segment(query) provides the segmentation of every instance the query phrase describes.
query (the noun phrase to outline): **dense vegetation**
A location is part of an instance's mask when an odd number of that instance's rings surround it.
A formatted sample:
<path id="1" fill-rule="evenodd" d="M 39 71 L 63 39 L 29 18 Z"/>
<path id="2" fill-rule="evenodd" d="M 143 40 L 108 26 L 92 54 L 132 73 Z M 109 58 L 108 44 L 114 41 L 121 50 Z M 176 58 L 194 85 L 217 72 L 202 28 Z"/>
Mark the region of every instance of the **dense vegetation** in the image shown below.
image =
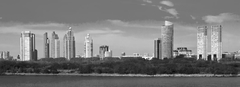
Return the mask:
<path id="1" fill-rule="evenodd" d="M 197 60 L 193 58 L 182 58 L 166 59 L 160 60 L 162 59 L 153 58 L 152 60 L 148 60 L 141 58 L 130 58 L 125 57 L 127 58 L 106 58 L 103 60 L 98 59 L 100 58 L 73 58 L 69 61 L 64 58 L 55 58 L 57 59 L 49 58 L 45 58 L 41 59 L 38 61 L 32 61 L 26 62 L 14 61 L 0 60 L 0 74 L 9 73 L 56 73 L 54 74 L 61 73 L 108 73 L 129 74 L 146 74 L 150 75 L 161 74 L 238 74 L 238 71 L 240 67 L 240 63 L 220 63 L 211 61 Z"/>

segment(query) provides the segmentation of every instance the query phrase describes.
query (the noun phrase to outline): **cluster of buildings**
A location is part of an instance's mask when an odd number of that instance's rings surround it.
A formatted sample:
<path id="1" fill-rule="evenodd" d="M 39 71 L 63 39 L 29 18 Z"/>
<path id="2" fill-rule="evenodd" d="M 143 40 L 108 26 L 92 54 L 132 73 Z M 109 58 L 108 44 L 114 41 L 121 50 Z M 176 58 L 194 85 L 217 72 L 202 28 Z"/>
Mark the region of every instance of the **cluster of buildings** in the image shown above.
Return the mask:
<path id="1" fill-rule="evenodd" d="M 213 60 L 217 61 L 221 59 L 222 57 L 222 53 L 223 55 L 222 50 L 222 26 L 220 25 L 218 26 L 212 26 L 210 27 L 211 31 L 211 43 L 210 45 L 211 49 L 211 53 L 209 58 L 208 55 L 208 28 L 210 28 L 206 26 L 200 27 L 198 27 L 197 38 L 197 59 L 209 60 Z"/>
<path id="2" fill-rule="evenodd" d="M 209 27 L 205 26 L 199 27 L 197 29 L 197 55 L 195 55 L 197 59 L 210 60 L 214 60 L 218 61 L 219 60 L 223 57 L 222 48 L 222 26 L 220 25 L 218 26 L 213 26 Z M 151 56 L 148 54 L 141 55 L 137 53 L 135 53 L 130 57 L 143 57 L 147 59 L 156 58 L 162 59 L 167 58 L 173 58 L 181 56 L 182 57 L 188 58 L 192 58 L 193 55 L 192 50 L 188 50 L 187 47 L 179 47 L 175 50 L 173 49 L 174 35 L 174 26 L 172 22 L 166 21 L 165 20 L 165 24 L 161 27 L 161 37 L 155 40 L 154 41 L 154 56 Z M 38 60 L 37 55 L 38 57 L 36 46 L 35 38 L 35 34 L 30 31 L 25 31 L 21 33 L 20 42 L 20 51 L 19 60 L 21 61 L 25 61 Z M 61 48 L 60 39 L 57 33 L 53 31 L 53 32 L 50 39 L 48 36 L 48 32 L 44 33 L 44 58 L 59 58 L 61 53 L 60 48 Z M 69 60 L 69 59 L 74 58 L 76 57 L 75 40 L 74 34 L 71 27 L 70 27 L 66 33 L 63 38 L 62 48 L 63 52 L 63 57 Z M 82 57 L 89 58 L 93 57 L 93 40 L 90 35 L 91 34 L 87 34 L 84 41 L 84 56 Z M 103 45 L 99 47 L 99 53 L 98 57 L 102 59 L 108 57 L 112 57 L 112 52 L 107 45 Z M 5 58 L 9 57 L 9 52 L 1 52 L 0 58 Z M 210 34 L 211 42 L 210 46 L 208 46 L 208 31 L 210 27 L 211 32 Z M 121 57 L 125 57 L 127 56 L 125 52 L 121 54 Z M 208 51 L 208 47 L 212 47 L 211 48 L 211 52 L 209 55 Z M 240 56 L 240 51 L 239 54 Z"/>
<path id="3" fill-rule="evenodd" d="M 223 54 L 222 51 L 222 26 L 220 25 L 218 26 L 211 26 L 211 45 L 210 43 L 211 50 L 210 57 L 207 56 L 210 55 L 206 52 L 208 52 L 208 28 L 207 26 L 199 27 L 197 29 L 197 59 L 210 60 L 215 60 L 217 61 L 221 59 Z M 169 22 L 170 21 L 165 21 L 165 23 L 161 28 L 161 38 L 154 40 L 154 57 L 157 58 L 163 59 L 164 58 L 173 58 L 181 55 L 187 58 L 191 58 L 193 56 L 192 51 L 187 49 L 187 47 L 180 47 L 176 49 L 178 50 L 173 50 L 174 27 L 173 23 Z"/>
<path id="4" fill-rule="evenodd" d="M 36 45 L 35 38 L 35 34 L 30 31 L 25 31 L 21 33 L 20 42 L 20 54 L 18 60 L 21 61 L 35 61 L 38 59 L 37 55 L 37 51 L 35 45 Z M 50 39 L 48 36 L 48 32 L 44 33 L 44 42 L 43 40 L 44 47 L 44 58 L 58 58 L 62 57 L 59 55 L 61 54 L 60 47 L 61 49 L 60 39 L 58 35 L 54 30 L 53 32 Z M 70 27 L 65 35 L 64 34 L 62 46 L 63 48 L 63 57 L 69 60 L 76 57 L 76 52 L 75 39 L 74 34 L 71 27 Z M 87 34 L 86 38 L 85 36 L 84 47 L 84 56 L 85 58 L 89 58 L 93 57 L 93 40 L 90 36 L 90 34 Z M 112 57 L 112 52 L 113 51 L 109 50 L 109 46 L 105 45 L 99 47 L 99 54 L 100 58 L 111 57 Z"/>
<path id="5" fill-rule="evenodd" d="M 8 59 L 12 56 L 10 56 L 10 52 L 8 51 L 0 51 L 0 59 Z"/>

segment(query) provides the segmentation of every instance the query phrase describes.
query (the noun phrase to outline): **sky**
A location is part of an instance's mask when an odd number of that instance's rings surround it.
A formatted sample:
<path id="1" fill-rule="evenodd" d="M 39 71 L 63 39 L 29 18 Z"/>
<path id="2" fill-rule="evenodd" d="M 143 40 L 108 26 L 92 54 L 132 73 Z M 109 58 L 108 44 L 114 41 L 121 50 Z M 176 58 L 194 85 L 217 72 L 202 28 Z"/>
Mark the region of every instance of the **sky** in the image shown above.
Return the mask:
<path id="1" fill-rule="evenodd" d="M 174 50 L 178 47 L 187 47 L 196 54 L 197 42 L 197 27 L 200 26 L 223 25 L 223 52 L 233 52 L 240 49 L 240 42 L 239 38 L 240 26 L 240 1 L 238 0 L 1 0 L 0 7 L 0 51 L 10 51 L 10 54 L 15 57 L 19 54 L 20 46 L 19 47 L 20 42 L 19 38 L 22 31 L 31 31 L 36 34 L 36 42 L 39 58 L 43 58 L 43 34 L 47 31 L 51 39 L 51 34 L 54 30 L 59 35 L 61 42 L 70 25 L 73 29 L 76 41 L 76 55 L 84 55 L 84 37 L 89 33 L 93 39 L 94 54 L 99 54 L 99 46 L 104 45 L 108 45 L 113 52 L 113 56 L 118 56 L 123 52 L 130 56 L 133 53 L 138 53 L 142 54 L 146 53 L 153 54 L 154 39 L 159 38 L 161 31 L 161 26 L 164 25 L 164 21 L 167 20 L 174 23 Z M 210 30 L 208 30 L 209 36 L 210 38 Z M 62 42 L 61 44 L 61 54 L 62 52 Z"/>

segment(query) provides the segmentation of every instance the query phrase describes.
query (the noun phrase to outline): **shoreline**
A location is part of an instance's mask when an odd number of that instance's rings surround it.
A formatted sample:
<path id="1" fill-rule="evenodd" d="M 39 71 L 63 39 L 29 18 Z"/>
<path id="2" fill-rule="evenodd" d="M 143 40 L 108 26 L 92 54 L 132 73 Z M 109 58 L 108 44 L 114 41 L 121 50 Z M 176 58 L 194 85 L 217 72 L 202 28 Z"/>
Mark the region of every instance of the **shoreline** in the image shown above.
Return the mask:
<path id="1" fill-rule="evenodd" d="M 138 74 L 105 74 L 107 73 L 101 74 L 93 73 L 89 74 L 85 74 L 71 73 L 65 73 L 51 74 L 35 73 L 6 73 L 2 76 L 91 76 L 106 77 L 240 77 L 240 75 L 239 74 L 235 75 L 229 74 L 158 74 L 154 75 Z"/>

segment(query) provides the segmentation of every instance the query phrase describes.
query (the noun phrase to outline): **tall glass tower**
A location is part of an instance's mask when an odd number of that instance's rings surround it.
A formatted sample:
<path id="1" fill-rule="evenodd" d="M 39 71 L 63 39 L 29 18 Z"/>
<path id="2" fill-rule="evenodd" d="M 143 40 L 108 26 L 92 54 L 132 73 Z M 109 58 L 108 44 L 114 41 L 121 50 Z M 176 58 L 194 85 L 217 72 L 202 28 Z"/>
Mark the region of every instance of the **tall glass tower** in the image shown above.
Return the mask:
<path id="1" fill-rule="evenodd" d="M 64 35 L 63 42 L 63 56 L 69 60 L 71 59 L 69 58 L 75 58 L 75 38 L 71 27 L 69 27 L 69 31 L 68 29 L 67 34 Z"/>
<path id="2" fill-rule="evenodd" d="M 93 57 L 93 40 L 90 36 L 90 34 L 87 34 L 86 38 L 85 36 L 84 46 L 84 50 L 85 58 L 88 58 Z"/>
<path id="3" fill-rule="evenodd" d="M 161 52 L 162 57 L 160 58 L 172 58 L 173 56 L 173 47 L 174 33 L 174 26 L 172 22 L 166 21 L 165 22 L 165 26 L 164 24 L 161 28 L 161 46 L 162 54 Z"/>
<path id="4" fill-rule="evenodd" d="M 25 31 L 21 33 L 20 40 L 20 61 L 36 61 L 37 59 L 37 50 L 35 48 L 35 34 L 31 33 L 31 31 Z"/>

